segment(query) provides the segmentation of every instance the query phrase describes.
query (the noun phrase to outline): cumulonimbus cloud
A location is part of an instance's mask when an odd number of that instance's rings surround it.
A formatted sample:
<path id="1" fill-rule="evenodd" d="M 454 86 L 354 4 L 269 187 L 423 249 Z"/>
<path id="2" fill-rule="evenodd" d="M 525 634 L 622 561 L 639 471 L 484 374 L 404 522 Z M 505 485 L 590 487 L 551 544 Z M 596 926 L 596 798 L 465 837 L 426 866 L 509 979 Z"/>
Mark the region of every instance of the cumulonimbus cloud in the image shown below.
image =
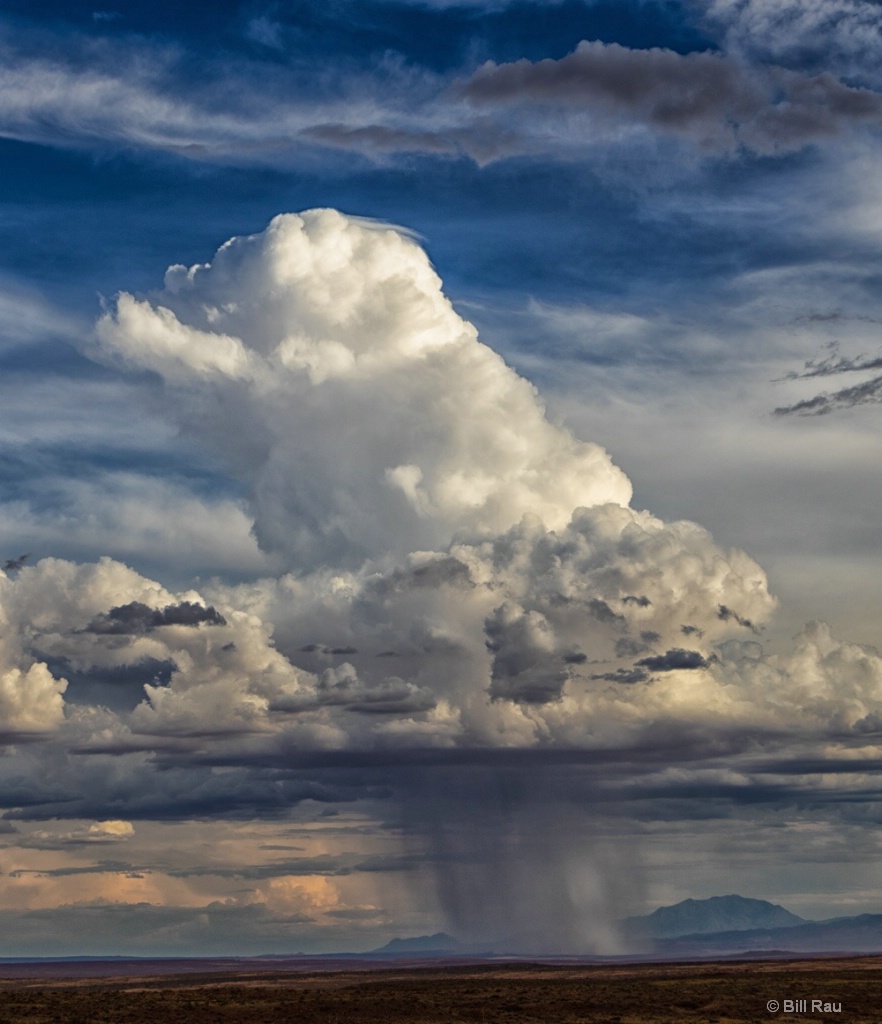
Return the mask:
<path id="1" fill-rule="evenodd" d="M 256 536 L 277 572 L 242 584 L 215 579 L 176 592 L 108 557 L 90 565 L 49 558 L 0 571 L 0 740 L 17 746 L 15 765 L 33 767 L 4 789 L 14 815 L 94 820 L 98 826 L 63 833 L 64 848 L 123 841 L 127 822 L 171 815 L 263 815 L 289 811 L 300 801 L 394 800 L 412 848 L 404 862 L 425 864 L 451 927 L 467 936 L 518 934 L 546 923 L 555 933 L 534 948 L 616 949 L 609 892 L 618 872 L 589 852 L 587 806 L 691 793 L 703 771 L 717 795 L 743 792 L 786 755 L 820 773 L 827 758 L 862 753 L 880 728 L 882 659 L 876 651 L 837 642 L 823 625 L 807 626 L 788 653 L 767 655 L 758 640 L 775 607 L 762 568 L 745 552 L 724 550 L 696 522 L 669 522 L 630 506 L 631 484 L 603 450 L 548 420 L 536 390 L 479 341 L 474 327 L 455 313 L 424 251 L 405 230 L 321 209 L 275 218 L 264 232 L 230 240 L 205 264 L 172 267 L 155 295 L 118 295 L 98 323 L 92 355 L 125 371 L 152 374 L 166 412 L 192 440 L 215 451 L 247 490 Z M 365 861 L 305 858 L 301 865 L 235 870 L 236 877 L 376 869 Z M 509 898 L 541 874 L 547 881 L 525 902 Z M 721 755 L 744 767 L 718 779 Z M 500 898 L 475 904 L 474 892 L 498 891 Z M 584 915 L 573 886 L 587 884 Z"/>
<path id="2" fill-rule="evenodd" d="M 602 449 L 549 422 L 535 389 L 478 340 L 474 327 L 456 314 L 422 248 L 405 231 L 328 210 L 276 217 L 264 232 L 227 241 L 210 263 L 169 269 L 163 291 L 139 298 L 121 294 L 98 323 L 95 354 L 103 360 L 160 376 L 169 411 L 187 432 L 225 457 L 230 471 L 248 484 L 256 536 L 280 567 L 278 578 L 175 594 L 111 561 L 90 567 L 46 560 L 7 581 L 9 620 L 16 623 L 21 662 L 66 668 L 79 694 L 91 668 L 98 687 L 155 674 L 138 706 L 101 717 L 100 737 L 91 734 L 81 705 L 70 726 L 84 750 L 156 749 L 203 757 L 212 746 L 225 756 L 283 757 L 292 746 L 315 751 L 553 745 L 596 748 L 635 743 L 644 729 L 706 721 L 711 706 L 718 721 L 779 729 L 779 705 L 753 693 L 749 658 L 720 657 L 720 645 L 759 630 L 774 607 L 762 569 L 743 552 L 725 552 L 694 522 L 669 523 L 629 507 L 630 483 Z M 46 704 L 46 721 L 59 724 L 61 683 Z"/>
<path id="3" fill-rule="evenodd" d="M 695 736 L 706 730 L 769 736 L 829 729 L 863 736 L 882 677 L 880 657 L 837 644 L 815 628 L 792 657 L 765 658 L 755 640 L 774 607 L 762 569 L 744 552 L 723 550 L 695 522 L 667 522 L 629 506 L 630 483 L 602 449 L 549 422 L 535 389 L 478 340 L 474 327 L 456 314 L 421 246 L 403 230 L 327 210 L 276 217 L 264 232 L 228 241 L 209 263 L 169 269 L 163 290 L 148 296 L 120 295 L 98 323 L 94 355 L 117 365 L 159 375 L 168 411 L 192 437 L 221 454 L 249 489 L 255 534 L 279 566 L 279 575 L 236 586 L 217 581 L 177 594 L 110 559 L 83 566 L 48 558 L 3 579 L 2 604 L 9 630 L 3 650 L 7 733 L 56 733 L 84 753 L 152 751 L 182 759 L 283 763 L 291 756 L 408 749 L 560 748 L 601 750 L 638 744 L 654 731 Z M 801 703 L 800 727 L 793 726 L 793 702 Z"/>

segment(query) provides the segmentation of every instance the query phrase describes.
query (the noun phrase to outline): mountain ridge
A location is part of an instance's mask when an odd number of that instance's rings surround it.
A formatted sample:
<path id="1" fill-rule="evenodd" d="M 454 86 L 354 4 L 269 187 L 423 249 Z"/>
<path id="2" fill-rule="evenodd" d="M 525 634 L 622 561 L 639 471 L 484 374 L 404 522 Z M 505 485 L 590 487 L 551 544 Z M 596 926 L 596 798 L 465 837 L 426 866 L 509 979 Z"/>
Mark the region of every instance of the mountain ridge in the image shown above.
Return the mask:
<path id="1" fill-rule="evenodd" d="M 757 929 L 767 929 L 792 927 L 808 922 L 779 905 L 767 901 L 731 894 L 699 900 L 690 898 L 673 905 L 660 907 L 648 915 L 626 918 L 620 923 L 627 937 L 649 939 L 664 939 L 682 936 Z"/>
<path id="2" fill-rule="evenodd" d="M 619 922 L 629 955 L 645 956 L 655 954 L 662 958 L 725 956 L 744 954 L 759 955 L 785 952 L 804 953 L 861 953 L 882 952 L 882 914 L 869 913 L 818 920 L 807 920 L 772 902 L 730 894 L 706 899 L 688 899 L 676 904 L 659 908 L 647 915 L 626 918 Z M 453 956 L 519 956 L 564 954 L 564 950 L 554 950 L 552 937 L 524 935 L 480 943 L 464 943 L 444 931 L 429 935 L 393 939 L 381 947 L 359 955 L 388 957 Z"/>

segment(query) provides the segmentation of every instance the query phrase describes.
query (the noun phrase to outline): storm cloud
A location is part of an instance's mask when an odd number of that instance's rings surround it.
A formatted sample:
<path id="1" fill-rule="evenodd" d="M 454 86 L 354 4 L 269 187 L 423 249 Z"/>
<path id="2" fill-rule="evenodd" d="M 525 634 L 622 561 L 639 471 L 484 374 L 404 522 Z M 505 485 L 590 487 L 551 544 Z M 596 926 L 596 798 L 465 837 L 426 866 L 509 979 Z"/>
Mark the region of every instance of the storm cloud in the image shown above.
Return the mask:
<path id="1" fill-rule="evenodd" d="M 77 680 L 138 664 L 170 666 L 129 713 L 104 719 L 100 741 L 82 719 L 74 728 L 80 750 L 156 751 L 179 762 L 281 765 L 292 751 L 362 751 L 633 744 L 660 728 L 691 728 L 705 722 L 710 705 L 721 728 L 742 727 L 746 718 L 772 733 L 787 721 L 788 672 L 773 660 L 721 658 L 722 646 L 766 621 L 776 607 L 760 567 L 742 551 L 723 551 L 695 522 L 666 522 L 628 505 L 631 484 L 602 449 L 549 422 L 537 391 L 478 340 L 476 329 L 454 311 L 426 254 L 400 229 L 327 210 L 277 216 L 263 233 L 229 240 L 209 263 L 169 268 L 163 290 L 142 299 L 120 294 L 98 323 L 94 356 L 123 369 L 151 370 L 162 379 L 168 412 L 189 436 L 217 453 L 248 489 L 256 537 L 281 568 L 279 576 L 176 594 L 112 562 L 80 567 L 44 560 L 7 581 L 12 620 L 20 622 L 21 651 L 71 669 Z M 815 702 L 817 721 L 828 720 L 833 692 Z M 757 700 L 758 678 L 778 680 Z M 56 595 L 58 578 L 69 579 L 63 604 Z"/>
<path id="2" fill-rule="evenodd" d="M 0 600 L 7 627 L 2 643 L 6 735 L 53 751 L 57 768 L 37 779 L 22 745 L 15 784 L 7 788 L 10 820 L 77 816 L 97 822 L 192 815 L 281 817 L 299 808 L 355 803 L 400 820 L 409 866 L 427 858 L 413 877 L 464 935 L 478 936 L 481 917 L 470 894 L 486 890 L 492 873 L 505 879 L 499 900 L 480 911 L 499 937 L 537 926 L 520 948 L 547 949 L 555 926 L 567 949 L 617 949 L 614 906 L 622 882 L 613 858 L 598 847 L 578 863 L 595 809 L 628 799 L 688 800 L 699 792 L 718 800 L 783 799 L 786 785 L 715 777 L 707 759 L 823 742 L 842 752 L 877 728 L 882 666 L 877 653 L 836 641 L 822 625 L 807 628 L 788 653 L 769 655 L 743 632 L 759 630 L 776 609 L 762 568 L 743 551 L 722 549 L 702 526 L 630 507 L 631 484 L 602 449 L 549 420 L 537 390 L 480 341 L 475 328 L 454 310 L 421 246 L 404 230 L 325 210 L 277 216 L 263 233 L 229 239 L 207 263 L 169 268 L 163 289 L 141 297 L 120 293 L 100 317 L 90 354 L 120 372 L 153 373 L 155 399 L 190 441 L 213 453 L 245 490 L 257 540 L 278 571 L 243 583 L 213 579 L 177 592 L 115 560 L 42 559 L 1 577 Z M 281 885 L 282 863 L 162 867 L 162 886 L 201 877 Z M 396 859 L 351 860 L 319 852 L 302 860 L 311 877 L 350 879 Z M 121 839 L 83 828 L 32 840 L 47 851 Z M 375 911 L 322 889 L 322 910 L 376 921 Z M 311 922 L 315 893 L 298 891 L 297 868 L 288 863 L 290 905 Z M 523 886 L 544 864 L 549 870 L 534 899 L 515 907 L 504 891 Z M 75 864 L 78 877 L 111 875 L 122 860 L 103 870 Z M 160 882 L 126 876 L 127 891 Z M 604 783 L 591 766 L 619 765 Z M 671 773 L 649 786 L 645 774 Z"/>
<path id="3" fill-rule="evenodd" d="M 153 609 L 140 602 L 133 602 L 112 608 L 108 613 L 98 616 L 85 628 L 87 632 L 109 635 L 129 635 L 149 632 L 160 627 L 178 625 L 195 627 L 203 623 L 210 625 L 225 625 L 226 621 L 212 606 L 204 607 L 194 602 L 184 601 L 176 605 L 169 605 L 160 609 Z"/>

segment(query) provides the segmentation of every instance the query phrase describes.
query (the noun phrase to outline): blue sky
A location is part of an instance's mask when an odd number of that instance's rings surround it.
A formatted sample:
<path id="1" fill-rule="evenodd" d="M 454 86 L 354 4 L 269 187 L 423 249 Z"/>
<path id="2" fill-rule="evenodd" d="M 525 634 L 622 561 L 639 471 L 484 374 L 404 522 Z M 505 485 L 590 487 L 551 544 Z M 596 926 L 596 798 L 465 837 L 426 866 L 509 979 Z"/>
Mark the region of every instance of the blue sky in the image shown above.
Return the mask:
<path id="1" fill-rule="evenodd" d="M 0 534 L 10 566 L 3 586 L 1 864 L 7 954 L 53 952 L 238 952 L 370 948 L 395 935 L 444 929 L 483 941 L 540 926 L 569 949 L 616 950 L 616 919 L 682 898 L 739 890 L 814 917 L 882 909 L 875 884 L 880 661 L 879 424 L 881 8 L 869 0 L 709 0 L 619 3 L 279 3 L 153 4 L 6 3 L 0 16 L 0 358 L 3 372 Z M 531 898 L 473 908 L 465 895 L 499 876 Z"/>

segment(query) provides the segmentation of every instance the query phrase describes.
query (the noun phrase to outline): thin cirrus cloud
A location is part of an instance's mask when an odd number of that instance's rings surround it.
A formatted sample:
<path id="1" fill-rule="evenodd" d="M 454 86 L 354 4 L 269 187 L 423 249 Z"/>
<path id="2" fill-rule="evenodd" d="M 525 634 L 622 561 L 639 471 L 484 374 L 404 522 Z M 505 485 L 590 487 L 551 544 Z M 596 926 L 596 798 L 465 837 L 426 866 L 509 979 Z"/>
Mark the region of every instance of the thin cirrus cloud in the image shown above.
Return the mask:
<path id="1" fill-rule="evenodd" d="M 742 54 L 751 59 L 804 69 L 820 67 L 835 68 L 837 72 L 867 84 L 879 83 L 878 48 L 882 38 L 882 13 L 874 0 L 825 0 L 807 3 L 802 0 L 712 0 L 702 12 L 704 23 L 723 43 L 728 51 Z"/>
<path id="2" fill-rule="evenodd" d="M 176 54 L 153 45 L 105 41 L 102 59 L 85 66 L 52 62 L 11 51 L 0 75 L 0 133 L 7 137 L 37 142 L 65 138 L 73 146 L 127 146 L 173 153 L 196 160 L 288 166 L 304 161 L 315 146 L 357 152 L 382 162 L 401 153 L 421 153 L 433 157 L 468 157 L 481 164 L 516 155 L 590 155 L 600 144 L 628 144 L 629 133 L 640 131 L 685 142 L 702 153 L 733 154 L 740 148 L 763 155 L 784 154 L 880 121 L 882 98 L 872 89 L 851 85 L 827 70 L 816 74 L 713 50 L 683 54 L 667 49 L 634 49 L 620 44 L 585 40 L 561 59 L 484 64 L 471 71 L 455 68 L 443 75 L 389 58 L 382 85 L 352 67 L 341 70 L 331 91 L 323 86 L 328 73 L 310 76 L 311 89 L 304 92 L 301 73 L 244 59 L 208 67 L 199 83 L 183 83 Z"/>

